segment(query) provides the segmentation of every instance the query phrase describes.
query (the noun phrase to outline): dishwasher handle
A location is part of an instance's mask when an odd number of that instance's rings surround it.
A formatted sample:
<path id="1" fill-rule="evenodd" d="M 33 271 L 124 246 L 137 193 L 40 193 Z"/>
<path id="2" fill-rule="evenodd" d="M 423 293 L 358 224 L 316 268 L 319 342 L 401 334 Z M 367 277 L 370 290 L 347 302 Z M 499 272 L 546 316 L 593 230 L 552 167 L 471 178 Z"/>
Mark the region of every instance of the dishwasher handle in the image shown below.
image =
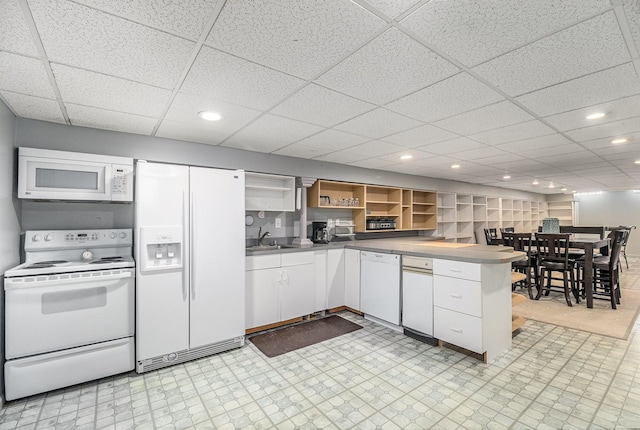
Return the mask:
<path id="1" fill-rule="evenodd" d="M 402 271 L 405 272 L 420 274 L 430 275 L 434 274 L 432 269 L 426 269 L 411 267 L 406 267 L 406 266 L 402 268 Z"/>

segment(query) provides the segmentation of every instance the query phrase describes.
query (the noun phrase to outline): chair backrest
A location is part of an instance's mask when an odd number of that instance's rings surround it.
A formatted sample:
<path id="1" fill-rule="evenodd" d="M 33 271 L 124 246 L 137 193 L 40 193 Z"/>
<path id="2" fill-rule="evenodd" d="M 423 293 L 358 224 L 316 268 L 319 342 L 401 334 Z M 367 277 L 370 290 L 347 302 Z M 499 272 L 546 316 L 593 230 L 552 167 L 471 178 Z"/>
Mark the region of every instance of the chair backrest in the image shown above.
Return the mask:
<path id="1" fill-rule="evenodd" d="M 531 233 L 520 233 L 508 232 L 504 231 L 502 234 L 503 245 L 513 247 L 514 251 L 518 251 L 525 252 L 529 253 L 531 248 Z"/>
<path id="2" fill-rule="evenodd" d="M 612 232 L 613 236 L 611 243 L 611 249 L 609 261 L 609 269 L 612 273 L 618 265 L 620 253 L 630 234 L 630 230 L 623 229 L 619 229 Z"/>
<path id="3" fill-rule="evenodd" d="M 569 245 L 570 234 L 566 233 L 535 233 L 538 254 L 541 261 L 545 260 L 564 264 L 566 269 L 568 266 Z"/>
<path id="4" fill-rule="evenodd" d="M 485 228 L 484 231 L 486 242 L 488 244 L 490 244 L 492 239 L 497 239 L 497 229 L 495 228 Z"/>
<path id="5" fill-rule="evenodd" d="M 515 228 L 513 227 L 507 227 L 503 228 L 500 228 L 500 230 L 501 234 L 507 232 L 515 232 Z"/>

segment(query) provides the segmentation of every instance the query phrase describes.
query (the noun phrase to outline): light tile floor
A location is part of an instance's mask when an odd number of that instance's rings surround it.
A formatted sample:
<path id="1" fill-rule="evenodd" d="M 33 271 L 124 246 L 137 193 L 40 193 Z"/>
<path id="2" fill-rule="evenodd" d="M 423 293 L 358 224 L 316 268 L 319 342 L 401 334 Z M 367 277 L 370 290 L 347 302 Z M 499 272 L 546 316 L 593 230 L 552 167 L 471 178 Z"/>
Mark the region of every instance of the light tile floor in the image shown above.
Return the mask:
<path id="1" fill-rule="evenodd" d="M 0 413 L 0 429 L 316 429 L 429 429 L 560 429 L 605 429 L 640 428 L 640 324 L 636 323 L 628 342 L 529 320 L 514 339 L 512 349 L 490 365 L 485 365 L 473 356 L 448 348 L 431 347 L 348 312 L 341 312 L 341 316 L 362 325 L 364 329 L 271 359 L 265 357 L 249 341 L 244 348 L 142 375 L 133 372 L 7 403 Z M 621 279 L 625 287 L 640 289 L 640 260 L 633 260 Z"/>

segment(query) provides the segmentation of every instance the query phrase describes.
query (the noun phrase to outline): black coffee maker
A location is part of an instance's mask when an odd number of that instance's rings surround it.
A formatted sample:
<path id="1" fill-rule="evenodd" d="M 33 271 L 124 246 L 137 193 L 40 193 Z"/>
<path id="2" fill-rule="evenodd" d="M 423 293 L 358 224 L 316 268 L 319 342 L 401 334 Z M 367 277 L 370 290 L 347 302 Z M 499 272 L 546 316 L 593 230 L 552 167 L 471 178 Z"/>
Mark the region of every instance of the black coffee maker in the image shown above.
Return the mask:
<path id="1" fill-rule="evenodd" d="M 329 233 L 327 227 L 327 221 L 313 221 L 312 224 L 312 242 L 317 243 L 329 243 Z"/>

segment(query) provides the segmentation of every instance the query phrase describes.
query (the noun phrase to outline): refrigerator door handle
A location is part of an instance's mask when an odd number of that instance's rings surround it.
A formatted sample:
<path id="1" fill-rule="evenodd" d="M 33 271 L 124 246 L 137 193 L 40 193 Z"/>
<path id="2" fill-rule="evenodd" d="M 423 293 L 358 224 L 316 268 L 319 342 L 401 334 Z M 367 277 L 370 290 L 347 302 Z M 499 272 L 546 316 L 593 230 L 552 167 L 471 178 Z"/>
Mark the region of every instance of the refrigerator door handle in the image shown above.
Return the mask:
<path id="1" fill-rule="evenodd" d="M 195 272 L 196 274 L 196 244 L 195 244 L 197 235 L 196 228 L 197 224 L 196 213 L 196 193 L 192 192 L 191 195 L 191 224 L 190 228 L 191 232 L 190 242 L 191 246 L 191 256 L 190 278 L 191 300 L 195 300 L 196 296 L 196 283 L 194 277 Z"/>
<path id="2" fill-rule="evenodd" d="M 182 249 L 183 255 L 187 251 L 186 247 L 187 241 L 186 242 L 188 232 L 186 228 L 186 211 L 188 207 L 187 197 L 185 192 L 183 190 L 182 197 L 183 201 L 182 210 L 182 224 L 183 228 L 182 233 Z M 183 266 L 183 282 L 182 289 L 183 301 L 186 301 L 188 297 L 188 292 L 189 278 L 191 271 L 187 271 L 188 267 L 185 263 Z"/>

